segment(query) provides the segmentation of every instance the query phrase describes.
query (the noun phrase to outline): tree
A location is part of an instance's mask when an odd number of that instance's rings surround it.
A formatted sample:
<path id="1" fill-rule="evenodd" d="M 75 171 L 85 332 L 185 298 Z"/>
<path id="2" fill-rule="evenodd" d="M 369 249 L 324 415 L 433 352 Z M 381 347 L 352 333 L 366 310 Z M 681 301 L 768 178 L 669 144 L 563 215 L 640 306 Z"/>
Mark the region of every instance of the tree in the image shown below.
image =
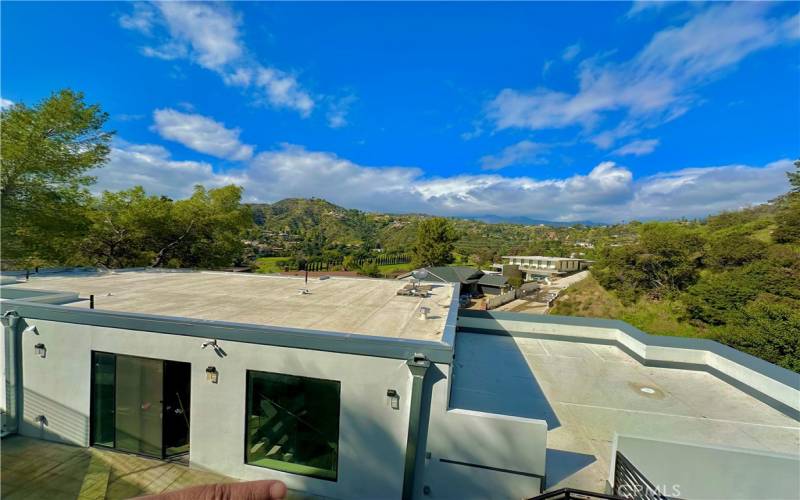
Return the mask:
<path id="1" fill-rule="evenodd" d="M 800 194 L 800 159 L 793 161 L 796 171 L 794 172 L 787 172 L 790 184 L 792 187 L 790 191 L 796 194 Z"/>
<path id="2" fill-rule="evenodd" d="M 734 233 L 720 236 L 713 238 L 710 242 L 706 257 L 707 263 L 714 267 L 720 268 L 741 266 L 762 258 L 766 253 L 768 246 L 766 243 L 755 239 Z"/>
<path id="3" fill-rule="evenodd" d="M 86 257 L 89 265 L 100 265 L 112 268 L 148 266 L 156 256 L 156 248 L 161 247 L 173 222 L 173 202 L 168 197 L 148 196 L 140 186 L 128 190 L 116 192 L 105 192 L 94 201 L 88 213 L 91 224 L 81 245 L 82 252 Z"/>
<path id="4" fill-rule="evenodd" d="M 795 243 L 800 242 L 800 192 L 792 192 L 783 202 L 783 206 L 780 207 L 775 216 L 776 227 L 772 234 L 773 239 L 778 243 Z"/>
<path id="5" fill-rule="evenodd" d="M 729 327 L 722 330 L 719 340 L 727 345 L 746 352 L 793 371 L 800 372 L 800 307 L 800 301 L 793 301 L 764 295 L 749 304 L 740 312 L 736 321 Z"/>
<path id="6" fill-rule="evenodd" d="M 113 132 L 102 130 L 108 117 L 98 105 L 86 104 L 82 93 L 69 90 L 61 90 L 32 107 L 16 104 L 0 113 L 0 202 L 2 213 L 2 253 L 4 259 L 18 259 L 27 263 L 65 263 L 72 258 L 75 245 L 89 223 L 84 212 L 90 198 L 87 187 L 95 181 L 88 173 L 106 162 L 110 150 L 109 145 Z"/>
<path id="7" fill-rule="evenodd" d="M 348 255 L 343 258 L 342 266 L 344 271 L 351 271 L 356 270 L 358 266 L 357 266 L 355 257 L 351 255 Z"/>
<path id="8" fill-rule="evenodd" d="M 231 186 L 208 190 L 196 185 L 193 195 L 185 200 L 174 201 L 166 197 L 148 196 L 141 187 L 115 193 L 106 192 L 93 204 L 89 214 L 92 223 L 81 247 L 91 264 L 112 267 L 142 266 L 211 268 L 229 266 L 240 262 L 244 249 L 243 237 L 253 223 L 250 208 L 240 205 L 241 187 Z"/>
<path id="9" fill-rule="evenodd" d="M 630 302 L 634 300 L 643 292 L 654 298 L 659 298 L 685 289 L 696 281 L 699 271 L 704 241 L 696 229 L 681 223 L 652 222 L 642 225 L 639 230 L 639 239 L 636 243 L 615 247 L 608 247 L 604 250 L 593 269 L 593 273 L 602 286 L 618 291 L 621 299 Z"/>
<path id="10" fill-rule="evenodd" d="M 380 277 L 381 275 L 380 270 L 377 264 L 373 261 L 367 261 L 362 265 L 358 271 L 358 275 L 359 274 L 371 277 Z"/>
<path id="11" fill-rule="evenodd" d="M 253 216 L 250 208 L 241 204 L 242 187 L 232 185 L 208 190 L 198 184 L 190 198 L 175 202 L 173 210 L 173 224 L 161 242 L 151 266 L 156 267 L 167 265 L 177 267 L 212 268 L 239 264 L 244 248 L 243 238 L 246 232 L 253 224 Z"/>
<path id="12" fill-rule="evenodd" d="M 412 262 L 415 267 L 428 267 L 445 265 L 454 262 L 453 250 L 454 244 L 458 239 L 458 235 L 449 220 L 443 218 L 429 218 L 421 221 L 417 229 L 416 241 L 412 249 Z"/>

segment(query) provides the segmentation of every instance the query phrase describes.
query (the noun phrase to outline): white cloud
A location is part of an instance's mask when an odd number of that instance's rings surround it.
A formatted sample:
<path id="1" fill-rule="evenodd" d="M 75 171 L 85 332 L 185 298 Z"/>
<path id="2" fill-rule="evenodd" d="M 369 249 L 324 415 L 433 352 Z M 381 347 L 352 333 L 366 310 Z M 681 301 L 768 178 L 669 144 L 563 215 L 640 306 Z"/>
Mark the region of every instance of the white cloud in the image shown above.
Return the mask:
<path id="1" fill-rule="evenodd" d="M 119 20 L 121 27 L 139 32 L 154 40 L 157 44 L 141 47 L 142 55 L 168 60 L 187 59 L 200 66 L 219 74 L 225 84 L 252 89 L 257 99 L 275 107 L 293 109 L 306 118 L 314 108 L 314 98 L 303 89 L 295 77 L 287 72 L 258 62 L 242 41 L 240 16 L 226 4 L 198 2 L 174 2 L 170 1 L 150 4 L 136 3 L 131 14 L 121 16 Z"/>
<path id="2" fill-rule="evenodd" d="M 5 109 L 14 105 L 14 102 L 10 100 L 0 97 L 0 109 Z"/>
<path id="3" fill-rule="evenodd" d="M 603 147 L 608 147 L 621 138 L 680 116 L 699 102 L 697 91 L 702 85 L 716 78 L 753 52 L 798 38 L 797 28 L 792 18 L 769 16 L 771 5 L 757 1 L 713 5 L 695 15 L 681 26 L 667 28 L 655 34 L 647 45 L 630 60 L 620 63 L 609 62 L 607 55 L 584 60 L 580 63 L 577 76 L 579 90 L 574 93 L 542 88 L 525 91 L 505 88 L 487 105 L 487 116 L 498 129 L 514 128 L 541 129 L 581 126 L 587 133 L 593 132 L 615 114 L 622 116 L 622 121 L 609 132 L 601 132 L 595 142 Z"/>
<path id="4" fill-rule="evenodd" d="M 233 11 L 223 4 L 213 4 L 198 2 L 161 2 L 156 4 L 168 28 L 173 43 L 178 43 L 188 47 L 192 58 L 200 65 L 208 69 L 219 70 L 236 61 L 242 56 L 244 51 L 241 44 L 238 26 L 240 21 Z"/>
<path id="5" fill-rule="evenodd" d="M 636 195 L 629 208 L 634 217 L 655 218 L 699 217 L 725 210 L 737 209 L 767 201 L 789 190 L 786 172 L 793 169 L 792 161 L 784 159 L 769 164 L 763 167 L 756 167 L 745 165 L 728 165 L 716 167 L 688 168 L 669 173 L 657 174 L 644 179 L 637 187 Z"/>
<path id="6" fill-rule="evenodd" d="M 351 107 L 357 99 L 354 95 L 347 95 L 347 96 L 334 100 L 329 104 L 326 116 L 329 127 L 334 128 L 340 128 L 345 126 L 348 124 L 347 115 Z"/>
<path id="7" fill-rule="evenodd" d="M 655 150 L 658 146 L 660 142 L 658 139 L 650 139 L 648 140 L 638 140 L 628 143 L 612 152 L 613 155 L 622 156 L 630 155 L 639 156 L 647 155 Z"/>
<path id="8" fill-rule="evenodd" d="M 538 164 L 547 163 L 547 160 L 541 155 L 548 150 L 550 146 L 546 144 L 536 143 L 528 140 L 524 140 L 503 149 L 499 154 L 483 156 L 480 161 L 482 170 L 498 170 L 513 165 Z"/>
<path id="9" fill-rule="evenodd" d="M 173 109 L 156 109 L 154 113 L 154 122 L 153 129 L 163 138 L 178 142 L 191 149 L 220 158 L 236 161 L 243 161 L 252 158 L 254 147 L 241 143 L 239 136 L 241 131 L 237 128 L 229 129 L 223 124 L 203 115 L 197 114 L 183 113 Z"/>
<path id="10" fill-rule="evenodd" d="M 581 47 L 580 43 L 576 43 L 567 47 L 566 47 L 562 53 L 562 59 L 567 62 L 571 61 L 578 56 L 581 51 Z"/>
<path id="11" fill-rule="evenodd" d="M 241 184 L 241 179 L 233 175 L 229 176 L 221 173 L 215 173 L 209 163 L 203 162 L 173 160 L 169 152 L 164 147 L 157 145 L 135 145 L 120 140 L 115 142 L 111 150 L 109 163 L 104 167 L 94 170 L 91 174 L 96 176 L 98 181 L 92 190 L 99 192 L 106 190 L 115 191 L 127 189 L 140 184 L 148 193 L 168 196 L 174 198 L 183 198 L 190 195 L 194 185 L 201 184 L 211 188 L 229 184 Z"/>
<path id="12" fill-rule="evenodd" d="M 657 0 L 636 0 L 632 5 L 625 17 L 630 18 L 636 17 L 646 12 L 658 11 L 667 6 L 669 2 Z"/>
<path id="13" fill-rule="evenodd" d="M 128 14 L 124 14 L 119 17 L 119 23 L 123 28 L 140 32 L 144 34 L 150 34 L 155 21 L 155 17 L 153 9 L 151 5 L 143 2 L 135 2 L 133 5 L 133 11 Z"/>
<path id="14" fill-rule="evenodd" d="M 360 165 L 327 152 L 311 151 L 299 146 L 288 145 L 256 155 L 240 169 L 215 172 L 209 162 L 175 161 L 162 146 L 123 144 L 113 147 L 110 165 L 95 172 L 99 188 L 122 190 L 141 183 L 149 192 L 176 197 L 187 196 L 197 182 L 212 187 L 233 183 L 245 187 L 245 200 L 272 202 L 287 197 L 321 197 L 346 207 L 388 212 L 412 212 L 462 216 L 495 214 L 505 216 L 522 215 L 540 219 L 568 221 L 575 220 L 613 221 L 637 219 L 696 217 L 767 201 L 789 189 L 785 173 L 793 169 L 792 161 L 785 159 L 764 166 L 732 165 L 692 168 L 635 179 L 630 170 L 613 162 L 600 163 L 587 173 L 562 178 L 540 179 L 529 176 L 511 177 L 494 174 L 427 178 L 422 169 L 410 167 L 372 167 Z"/>

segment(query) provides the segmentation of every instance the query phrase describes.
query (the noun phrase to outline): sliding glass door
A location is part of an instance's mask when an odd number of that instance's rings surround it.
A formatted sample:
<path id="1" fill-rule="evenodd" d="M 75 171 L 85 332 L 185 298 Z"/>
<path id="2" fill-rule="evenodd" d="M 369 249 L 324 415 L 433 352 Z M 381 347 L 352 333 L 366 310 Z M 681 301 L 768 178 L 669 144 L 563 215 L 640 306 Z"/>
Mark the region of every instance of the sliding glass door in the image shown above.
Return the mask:
<path id="1" fill-rule="evenodd" d="M 115 440 L 115 426 L 114 422 L 115 408 L 115 371 L 116 359 L 115 355 L 101 352 L 93 352 L 91 418 L 92 444 L 109 447 L 113 447 Z"/>
<path id="2" fill-rule="evenodd" d="M 188 451 L 189 421 L 188 409 L 191 366 L 187 363 L 95 352 L 93 356 L 91 426 L 92 444 L 114 448 L 122 451 L 159 458 Z"/>
<path id="3" fill-rule="evenodd" d="M 116 381 L 116 417 L 115 428 L 116 448 L 120 450 L 145 455 L 161 457 L 162 453 L 162 431 L 163 361 L 151 359 L 126 356 L 117 356 Z"/>

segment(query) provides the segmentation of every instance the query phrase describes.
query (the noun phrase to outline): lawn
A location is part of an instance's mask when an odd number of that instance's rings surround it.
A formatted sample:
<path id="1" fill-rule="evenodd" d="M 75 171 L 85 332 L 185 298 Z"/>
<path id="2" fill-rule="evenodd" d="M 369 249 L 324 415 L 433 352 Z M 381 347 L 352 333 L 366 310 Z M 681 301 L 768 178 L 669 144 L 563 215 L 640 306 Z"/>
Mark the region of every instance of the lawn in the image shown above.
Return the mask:
<path id="1" fill-rule="evenodd" d="M 401 273 L 411 271 L 412 267 L 410 263 L 402 263 L 398 264 L 390 264 L 378 266 L 380 273 L 385 276 L 395 273 Z"/>
<path id="2" fill-rule="evenodd" d="M 275 273 L 283 271 L 283 267 L 279 263 L 290 259 L 287 257 L 262 257 L 255 260 L 257 266 L 256 273 Z"/>

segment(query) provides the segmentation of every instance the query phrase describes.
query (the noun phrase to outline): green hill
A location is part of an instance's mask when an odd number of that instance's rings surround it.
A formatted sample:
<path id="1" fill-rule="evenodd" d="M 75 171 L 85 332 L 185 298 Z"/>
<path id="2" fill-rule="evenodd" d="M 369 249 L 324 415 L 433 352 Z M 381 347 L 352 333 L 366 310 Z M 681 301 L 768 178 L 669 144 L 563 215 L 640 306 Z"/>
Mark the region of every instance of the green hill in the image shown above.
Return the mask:
<path id="1" fill-rule="evenodd" d="M 310 255 L 363 255 L 378 247 L 388 253 L 407 253 L 414 242 L 419 221 L 432 216 L 423 214 L 394 214 L 372 213 L 341 207 L 322 199 L 290 198 L 271 204 L 251 204 L 257 229 L 254 239 L 259 241 L 262 255 L 288 256 L 303 253 Z M 579 223 L 574 226 L 535 224 L 489 223 L 474 219 L 450 218 L 460 237 L 454 250 L 467 262 L 486 262 L 508 253 L 567 256 L 574 252 L 591 258 L 595 249 L 578 246 L 578 242 L 600 245 L 629 238 L 633 231 L 627 226 L 585 226 Z"/>

